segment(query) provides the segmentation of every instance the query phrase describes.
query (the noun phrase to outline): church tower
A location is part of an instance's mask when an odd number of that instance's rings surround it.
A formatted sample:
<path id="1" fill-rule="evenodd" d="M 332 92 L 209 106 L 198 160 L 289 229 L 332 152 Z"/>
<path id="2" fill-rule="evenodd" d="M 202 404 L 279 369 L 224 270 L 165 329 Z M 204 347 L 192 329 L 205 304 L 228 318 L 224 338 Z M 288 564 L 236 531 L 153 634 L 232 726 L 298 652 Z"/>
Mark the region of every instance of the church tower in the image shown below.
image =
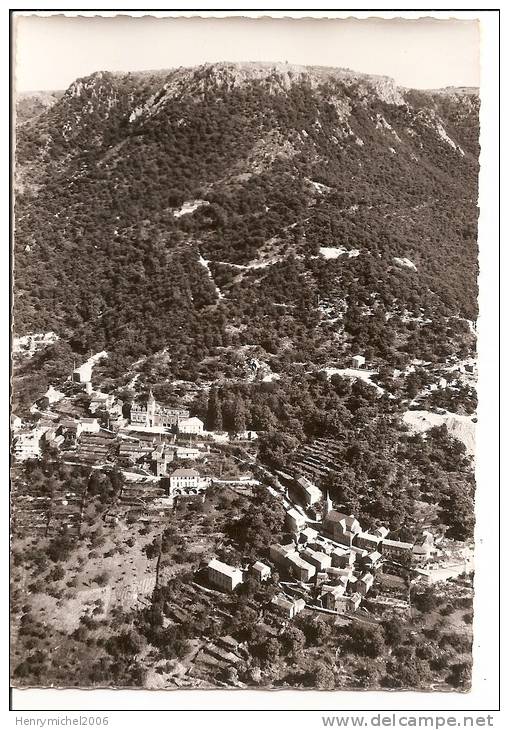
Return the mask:
<path id="1" fill-rule="evenodd" d="M 147 402 L 147 426 L 154 426 L 156 406 L 156 401 L 151 388 L 150 390 Z"/>
<path id="2" fill-rule="evenodd" d="M 325 507 L 324 510 L 324 519 L 333 509 L 333 504 L 331 499 L 330 498 L 328 490 L 326 493 Z"/>

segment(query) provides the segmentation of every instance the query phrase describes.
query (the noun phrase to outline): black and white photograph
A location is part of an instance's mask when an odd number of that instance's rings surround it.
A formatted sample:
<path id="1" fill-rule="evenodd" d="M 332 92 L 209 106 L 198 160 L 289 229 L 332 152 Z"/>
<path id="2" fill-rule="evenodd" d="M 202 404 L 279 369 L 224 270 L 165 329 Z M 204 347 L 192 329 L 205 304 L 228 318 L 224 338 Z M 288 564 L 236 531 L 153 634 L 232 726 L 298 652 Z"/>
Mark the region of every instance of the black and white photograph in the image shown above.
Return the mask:
<path id="1" fill-rule="evenodd" d="M 14 13 L 12 64 L 13 121 L 11 314 L 10 671 L 13 688 L 224 690 L 407 691 L 469 694 L 472 682 L 474 621 L 477 389 L 478 367 L 480 20 L 449 17 L 392 18 L 153 17 L 40 14 Z"/>

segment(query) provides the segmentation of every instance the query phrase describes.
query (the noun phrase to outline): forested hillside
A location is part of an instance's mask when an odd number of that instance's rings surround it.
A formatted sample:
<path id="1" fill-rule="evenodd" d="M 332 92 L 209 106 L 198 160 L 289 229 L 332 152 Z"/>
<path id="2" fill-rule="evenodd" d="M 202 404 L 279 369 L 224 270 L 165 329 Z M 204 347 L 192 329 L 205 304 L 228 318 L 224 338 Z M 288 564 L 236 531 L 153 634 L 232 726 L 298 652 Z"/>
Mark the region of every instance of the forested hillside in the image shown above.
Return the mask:
<path id="1" fill-rule="evenodd" d="M 14 334 L 54 331 L 61 339 L 30 364 L 30 369 L 51 373 L 91 350 L 109 350 L 109 375 L 118 379 L 140 358 L 165 350 L 171 353 L 168 377 L 197 378 L 207 358 L 217 356 L 217 348 L 259 346 L 282 368 L 292 359 L 321 365 L 362 347 L 373 358 L 392 363 L 454 352 L 468 334 L 467 320 L 476 319 L 477 245 L 478 96 L 472 90 L 408 91 L 396 88 L 390 79 L 365 76 L 342 70 L 254 64 L 219 64 L 165 72 L 121 75 L 101 72 L 73 83 L 60 99 L 38 114 L 20 114 L 16 153 L 17 177 L 14 288 Z"/>

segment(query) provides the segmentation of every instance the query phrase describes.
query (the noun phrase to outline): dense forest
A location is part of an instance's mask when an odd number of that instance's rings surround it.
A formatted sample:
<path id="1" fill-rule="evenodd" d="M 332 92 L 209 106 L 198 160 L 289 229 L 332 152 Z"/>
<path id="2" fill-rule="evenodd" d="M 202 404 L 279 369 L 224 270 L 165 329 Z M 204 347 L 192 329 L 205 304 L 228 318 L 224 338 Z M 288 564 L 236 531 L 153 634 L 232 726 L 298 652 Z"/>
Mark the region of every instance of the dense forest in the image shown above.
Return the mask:
<path id="1" fill-rule="evenodd" d="M 91 351 L 109 350 L 109 375 L 118 379 L 135 360 L 166 349 L 171 352 L 170 376 L 197 378 L 201 362 L 222 348 L 258 345 L 282 360 L 326 361 L 349 349 L 369 348 L 371 356 L 384 361 L 456 352 L 463 319 L 476 319 L 478 99 L 474 93 L 431 93 L 397 90 L 391 81 L 320 68 L 297 71 L 222 64 L 167 72 L 119 75 L 101 72 L 79 80 L 43 111 L 36 105 L 31 118 L 25 101 L 17 135 L 14 325 L 15 335 L 54 330 L 61 338 L 54 351 L 45 352 L 45 368 Z M 322 253 L 330 248 L 340 252 L 332 259 Z"/>

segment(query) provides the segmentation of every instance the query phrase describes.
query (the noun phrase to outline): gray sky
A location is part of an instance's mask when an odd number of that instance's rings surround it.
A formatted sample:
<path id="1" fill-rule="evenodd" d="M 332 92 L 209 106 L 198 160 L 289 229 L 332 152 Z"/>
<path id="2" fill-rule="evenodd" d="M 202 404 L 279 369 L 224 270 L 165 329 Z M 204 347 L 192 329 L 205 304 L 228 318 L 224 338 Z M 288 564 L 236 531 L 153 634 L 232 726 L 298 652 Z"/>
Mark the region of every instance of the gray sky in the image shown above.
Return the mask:
<path id="1" fill-rule="evenodd" d="M 124 16 L 110 18 L 17 16 L 15 55 L 16 87 L 18 91 L 64 89 L 77 78 L 99 70 L 124 71 L 169 68 L 218 61 L 286 61 L 297 64 L 347 67 L 361 72 L 389 75 L 400 85 L 417 88 L 433 88 L 447 86 L 479 86 L 479 31 L 477 21 L 424 19 L 418 20 L 391 20 L 239 18 L 132 18 Z"/>

